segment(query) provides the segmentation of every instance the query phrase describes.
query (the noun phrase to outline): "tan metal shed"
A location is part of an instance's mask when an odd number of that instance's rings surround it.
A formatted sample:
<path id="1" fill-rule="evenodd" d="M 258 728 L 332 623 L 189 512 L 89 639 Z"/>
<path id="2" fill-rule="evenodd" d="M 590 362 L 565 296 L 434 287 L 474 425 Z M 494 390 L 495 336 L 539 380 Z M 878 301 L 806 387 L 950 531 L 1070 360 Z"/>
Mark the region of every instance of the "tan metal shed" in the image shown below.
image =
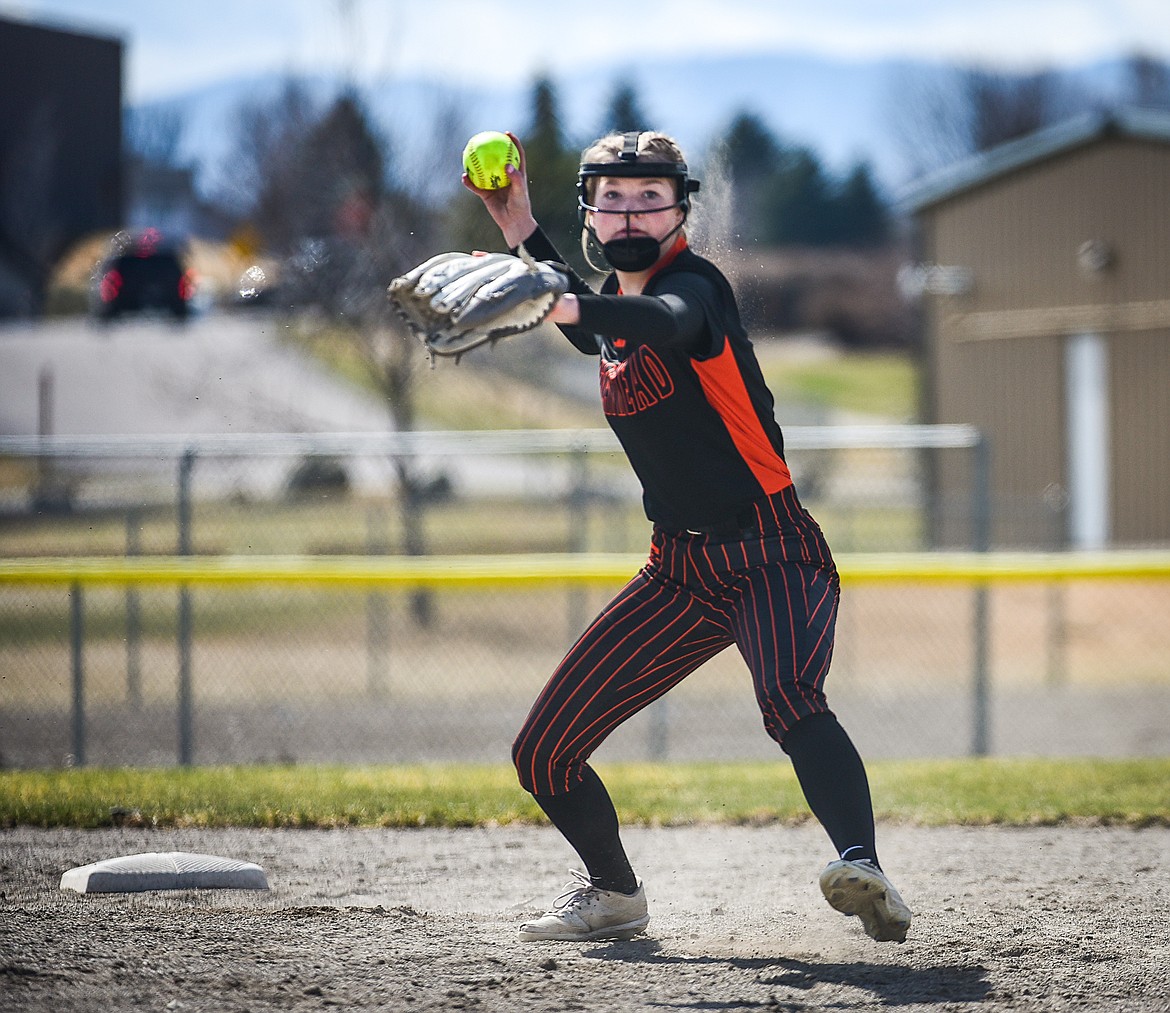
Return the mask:
<path id="1" fill-rule="evenodd" d="M 975 424 L 990 439 L 992 540 L 996 545 L 1099 547 L 1170 542 L 1170 113 L 1130 110 L 1103 116 L 1086 116 L 1011 142 L 922 182 L 905 204 L 915 217 L 920 262 L 903 277 L 922 294 L 925 422 Z M 961 466 L 943 463 L 934 475 L 936 501 L 946 503 L 966 479 Z M 937 518 L 936 535 L 941 542 L 961 540 L 958 525 L 944 514 Z"/>

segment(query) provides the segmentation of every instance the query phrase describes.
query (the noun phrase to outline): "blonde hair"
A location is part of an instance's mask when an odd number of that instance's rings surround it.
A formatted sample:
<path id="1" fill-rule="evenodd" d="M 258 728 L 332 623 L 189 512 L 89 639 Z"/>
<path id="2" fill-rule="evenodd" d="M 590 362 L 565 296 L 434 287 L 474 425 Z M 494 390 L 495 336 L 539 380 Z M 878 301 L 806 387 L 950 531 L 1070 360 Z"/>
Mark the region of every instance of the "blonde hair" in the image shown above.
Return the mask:
<path id="1" fill-rule="evenodd" d="M 667 134 L 656 131 L 644 131 L 638 136 L 636 162 L 663 162 L 685 164 L 685 156 L 676 141 Z M 625 133 L 615 132 L 602 137 L 595 141 L 582 152 L 581 163 L 618 163 L 625 144 Z M 595 200 L 598 177 L 592 177 L 585 180 L 586 198 L 591 203 Z"/>

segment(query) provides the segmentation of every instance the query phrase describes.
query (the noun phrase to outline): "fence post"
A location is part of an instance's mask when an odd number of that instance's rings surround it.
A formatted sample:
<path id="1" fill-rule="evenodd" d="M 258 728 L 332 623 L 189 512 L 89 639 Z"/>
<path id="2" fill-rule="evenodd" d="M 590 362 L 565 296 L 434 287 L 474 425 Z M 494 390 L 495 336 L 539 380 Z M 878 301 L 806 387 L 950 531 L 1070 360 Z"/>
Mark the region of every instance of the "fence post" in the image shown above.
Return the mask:
<path id="1" fill-rule="evenodd" d="M 127 695 L 128 704 L 135 710 L 140 709 L 142 704 L 141 687 L 141 618 L 139 593 L 136 587 L 127 585 L 126 595 Z M 140 531 L 141 517 L 139 509 L 131 508 L 126 516 L 126 556 L 136 556 L 140 554 Z"/>
<path id="2" fill-rule="evenodd" d="M 76 581 L 71 584 L 70 601 L 70 628 L 72 683 L 72 752 L 74 763 L 78 766 L 84 766 L 86 762 L 85 706 L 84 667 L 83 663 L 84 645 L 84 610 L 82 585 Z"/>
<path id="3" fill-rule="evenodd" d="M 191 595 L 189 587 L 184 584 L 179 587 L 178 612 L 178 648 L 179 662 L 178 685 L 178 763 L 188 767 L 193 762 L 193 711 L 191 677 Z M 178 555 L 185 556 L 191 555 L 191 483 L 196 454 L 195 448 L 187 447 L 180 459 L 178 478 Z"/>
<path id="4" fill-rule="evenodd" d="M 389 601 L 386 593 L 377 589 L 366 592 L 367 655 L 367 694 L 371 699 L 380 700 L 387 696 L 389 659 Z M 387 524 L 386 511 L 373 505 L 367 512 L 367 554 L 371 556 L 385 555 L 388 550 L 388 541 L 384 530 Z"/>
<path id="5" fill-rule="evenodd" d="M 973 658 L 972 691 L 973 720 L 971 754 L 975 756 L 987 756 L 990 750 L 989 598 L 991 592 L 986 584 L 978 583 L 974 590 L 973 615 Z M 973 449 L 973 549 L 978 552 L 989 552 L 991 541 L 991 489 L 990 446 L 986 435 L 981 434 Z"/>
<path id="6" fill-rule="evenodd" d="M 1067 681 L 1067 645 L 1068 635 L 1067 612 L 1067 583 L 1063 581 L 1050 581 L 1047 588 L 1046 684 L 1051 687 L 1063 686 Z M 1067 550 L 1069 545 L 1066 513 L 1069 501 L 1068 493 L 1058 484 L 1052 484 L 1043 491 L 1044 503 L 1052 510 L 1054 520 L 1053 533 L 1053 548 L 1057 551 Z"/>
<path id="7" fill-rule="evenodd" d="M 669 750 L 670 704 L 668 696 L 664 695 L 654 702 L 649 709 L 648 717 L 650 725 L 649 732 L 649 755 L 651 760 L 658 762 L 667 760 Z"/>
<path id="8" fill-rule="evenodd" d="M 572 450 L 571 467 L 571 484 L 567 498 L 569 528 L 567 542 L 568 552 L 581 553 L 588 550 L 589 471 L 588 450 L 584 446 Z M 586 608 L 586 591 L 582 588 L 572 584 L 568 591 L 568 611 L 567 618 L 569 641 L 575 641 L 587 623 Z"/>

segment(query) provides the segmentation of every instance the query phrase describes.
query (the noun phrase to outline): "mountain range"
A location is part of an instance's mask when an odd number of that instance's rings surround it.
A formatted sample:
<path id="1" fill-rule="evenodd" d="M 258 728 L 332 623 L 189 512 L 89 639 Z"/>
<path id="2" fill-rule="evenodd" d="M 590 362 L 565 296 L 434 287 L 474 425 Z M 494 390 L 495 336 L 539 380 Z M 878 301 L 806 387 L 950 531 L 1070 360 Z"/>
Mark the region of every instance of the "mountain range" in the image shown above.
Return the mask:
<path id="1" fill-rule="evenodd" d="M 676 136 L 694 165 L 702 167 L 712 146 L 739 112 L 753 113 L 784 142 L 811 147 L 829 171 L 842 174 L 859 162 L 868 162 L 878 181 L 892 194 L 910 181 L 912 160 L 905 141 L 907 123 L 955 73 L 954 65 L 912 60 L 845 60 L 788 52 L 730 57 L 649 61 L 598 67 L 587 72 L 549 73 L 567 142 L 581 147 L 601 132 L 602 120 L 617 86 L 630 85 L 651 125 Z M 531 118 L 533 81 L 518 86 L 477 88 L 421 77 L 386 81 L 358 88 L 373 121 L 385 139 L 396 171 L 433 187 L 437 178 L 457 186 L 458 152 L 467 136 L 483 129 L 512 129 L 522 137 Z M 268 101 L 281 91 L 287 79 L 277 73 L 224 80 L 178 97 L 141 106 L 135 112 L 165 111 L 183 123 L 177 157 L 195 169 L 201 191 L 211 195 L 230 177 L 238 114 L 244 104 Z M 1066 69 L 1063 77 L 1086 91 L 1106 98 L 1120 88 L 1121 60 Z M 299 78 L 308 93 L 324 103 L 346 84 L 337 78 Z M 450 177 L 434 173 L 437 152 L 454 161 Z"/>

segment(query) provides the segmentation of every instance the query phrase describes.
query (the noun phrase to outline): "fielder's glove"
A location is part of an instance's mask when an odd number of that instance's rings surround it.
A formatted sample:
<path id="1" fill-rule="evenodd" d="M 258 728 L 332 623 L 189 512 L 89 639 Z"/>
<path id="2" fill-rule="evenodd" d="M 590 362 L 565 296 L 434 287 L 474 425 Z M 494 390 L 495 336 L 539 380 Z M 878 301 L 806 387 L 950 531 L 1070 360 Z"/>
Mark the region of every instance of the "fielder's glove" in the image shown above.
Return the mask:
<path id="1" fill-rule="evenodd" d="M 479 345 L 532 329 L 548 316 L 559 297 L 568 290 L 568 275 L 551 265 L 505 254 L 474 255 L 461 253 L 445 253 L 435 256 L 389 284 L 388 295 L 393 305 L 433 356 L 458 356 Z"/>

